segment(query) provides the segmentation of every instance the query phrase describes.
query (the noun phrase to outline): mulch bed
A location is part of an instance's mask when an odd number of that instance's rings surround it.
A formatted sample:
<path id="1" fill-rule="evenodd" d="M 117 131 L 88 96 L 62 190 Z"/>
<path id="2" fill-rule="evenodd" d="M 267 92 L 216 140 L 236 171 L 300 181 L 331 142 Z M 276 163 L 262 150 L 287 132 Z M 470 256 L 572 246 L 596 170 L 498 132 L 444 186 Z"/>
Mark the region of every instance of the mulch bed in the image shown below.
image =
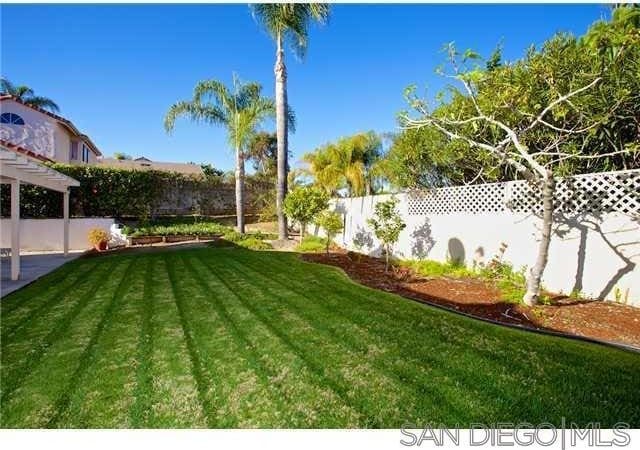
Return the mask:
<path id="1" fill-rule="evenodd" d="M 370 287 L 398 294 L 405 297 L 442 306 L 478 317 L 513 325 L 534 329 L 552 331 L 623 344 L 640 348 L 640 308 L 610 302 L 569 298 L 565 296 L 552 295 L 550 304 L 531 307 L 502 301 L 498 289 L 487 282 L 474 279 L 455 279 L 443 277 L 431 278 L 418 275 L 410 269 L 395 267 L 385 273 L 383 260 L 363 255 L 341 252 L 327 254 L 303 254 L 303 260 L 340 267 L 355 281 Z"/>

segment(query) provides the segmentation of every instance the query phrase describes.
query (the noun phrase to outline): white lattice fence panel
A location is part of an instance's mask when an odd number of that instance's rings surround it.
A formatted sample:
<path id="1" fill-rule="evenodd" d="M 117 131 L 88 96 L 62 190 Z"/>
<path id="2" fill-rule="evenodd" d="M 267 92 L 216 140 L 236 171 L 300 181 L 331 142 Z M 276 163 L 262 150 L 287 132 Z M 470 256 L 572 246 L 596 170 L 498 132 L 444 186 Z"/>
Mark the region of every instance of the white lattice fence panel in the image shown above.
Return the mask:
<path id="1" fill-rule="evenodd" d="M 504 199 L 506 183 L 483 184 L 441 188 L 425 191 L 419 191 L 411 192 L 408 196 L 408 212 L 412 215 L 444 214 L 458 212 L 474 213 L 495 212 L 505 211 Z"/>
<path id="2" fill-rule="evenodd" d="M 523 181 L 497 183 L 443 188 L 426 191 L 413 192 L 408 195 L 408 212 L 412 215 L 446 214 L 462 212 L 467 213 L 489 213 L 509 210 L 520 213 L 538 213 L 541 209 L 540 189 L 536 185 Z M 566 213 L 595 213 L 618 212 L 633 216 L 640 215 L 640 170 L 630 170 L 576 176 L 557 180 L 555 197 L 556 209 Z"/>

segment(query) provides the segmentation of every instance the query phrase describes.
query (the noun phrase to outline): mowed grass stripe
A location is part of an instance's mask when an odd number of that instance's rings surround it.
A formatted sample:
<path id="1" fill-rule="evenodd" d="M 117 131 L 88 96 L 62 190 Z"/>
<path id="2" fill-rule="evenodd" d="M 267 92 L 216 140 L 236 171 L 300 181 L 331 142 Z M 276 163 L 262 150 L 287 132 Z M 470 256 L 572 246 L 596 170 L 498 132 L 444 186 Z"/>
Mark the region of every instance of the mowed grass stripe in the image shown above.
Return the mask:
<path id="1" fill-rule="evenodd" d="M 126 262 L 119 259 L 112 259 L 101 265 L 92 276 L 97 279 L 89 286 L 89 290 L 80 296 L 72 314 L 73 320 L 68 320 L 69 316 L 49 325 L 56 337 L 39 356 L 38 364 L 29 364 L 16 390 L 2 405 L 2 424 L 6 427 L 40 427 L 47 423 L 56 412 L 55 405 L 60 396 L 72 379 L 80 358 L 92 336 L 108 303 L 120 279 L 124 274 Z"/>
<path id="2" fill-rule="evenodd" d="M 216 409 L 211 399 L 207 394 L 212 381 L 207 375 L 201 359 L 200 350 L 194 342 L 193 333 L 191 326 L 187 319 L 184 304 L 185 300 L 178 286 L 178 280 L 175 271 L 175 263 L 174 258 L 165 257 L 165 262 L 170 283 L 172 294 L 175 302 L 187 349 L 191 363 L 191 372 L 196 383 L 198 393 L 198 397 L 209 428 L 216 428 Z"/>
<path id="3" fill-rule="evenodd" d="M 128 283 L 132 279 L 133 269 L 137 258 L 131 257 L 127 262 L 124 272 L 120 278 L 111 298 L 103 312 L 100 320 L 93 332 L 84 350 L 78 359 L 78 365 L 65 388 L 55 403 L 55 414 L 47 421 L 46 426 L 50 428 L 57 427 L 59 423 L 64 417 L 72 402 L 72 398 L 76 391 L 83 389 L 86 376 L 98 353 L 97 347 L 102 334 L 111 326 L 114 314 L 125 293 L 130 287 Z M 125 349 L 116 348 L 114 351 L 124 351 Z"/>
<path id="4" fill-rule="evenodd" d="M 60 398 L 65 400 L 67 406 L 55 423 L 56 428 L 93 428 L 101 426 L 108 428 L 131 427 L 129 420 L 129 412 L 134 400 L 134 395 L 139 329 L 144 307 L 142 300 L 145 275 L 148 267 L 148 260 L 142 256 L 133 256 L 114 293 L 112 301 L 80 359 L 80 364 L 74 376 L 77 382 Z"/>
<path id="5" fill-rule="evenodd" d="M 135 400 L 130 411 L 130 420 L 133 428 L 148 428 L 153 423 L 152 412 L 152 391 L 153 387 L 152 368 L 153 338 L 154 289 L 155 285 L 154 280 L 157 258 L 146 256 L 147 265 L 144 279 L 142 305 L 143 309 L 140 320 L 136 366 L 136 385 L 134 393 Z"/>
<path id="6" fill-rule="evenodd" d="M 537 335 L 485 324 L 419 305 L 385 293 L 374 291 L 351 282 L 337 283 L 331 279 L 345 276 L 332 268 L 314 264 L 289 262 L 293 255 L 283 255 L 263 268 L 277 272 L 269 274 L 275 279 L 282 279 L 286 272 L 294 284 L 306 286 L 307 291 L 312 290 L 325 302 L 332 298 L 331 289 L 342 292 L 352 287 L 369 295 L 364 297 L 356 292 L 343 294 L 341 301 L 331 301 L 331 307 L 351 317 L 365 305 L 367 314 L 359 315 L 369 329 L 384 332 L 390 323 L 403 324 L 385 337 L 390 342 L 410 344 L 410 349 L 398 352 L 404 356 L 419 352 L 419 358 L 457 353 L 457 364 L 450 364 L 444 359 L 445 377 L 434 381 L 440 384 L 459 383 L 459 378 L 467 381 L 458 387 L 468 391 L 470 382 L 491 394 L 490 409 L 495 416 L 519 417 L 524 421 L 534 412 L 543 420 L 553 416 L 558 422 L 573 405 L 576 398 L 585 399 L 579 406 L 586 422 L 597 414 L 598 407 L 606 407 L 607 401 L 601 395 L 609 376 L 605 368 L 599 377 L 591 377 L 578 384 L 566 381 L 583 378 L 586 365 L 592 365 L 599 372 L 602 352 L 619 353 L 621 364 L 629 369 L 619 373 L 621 384 L 611 388 L 616 400 L 624 403 L 624 386 L 631 382 L 638 363 L 636 355 L 588 344 Z M 434 348 L 426 342 L 435 335 L 437 339 Z M 238 259 L 247 258 L 247 252 L 239 252 Z M 265 257 L 251 258 L 257 263 Z M 559 391 L 562 395 L 562 401 L 557 400 Z M 354 301 L 363 301 L 359 307 Z M 297 270 L 304 271 L 299 277 Z"/>
<path id="7" fill-rule="evenodd" d="M 376 321 L 372 309 L 366 308 L 366 314 L 362 314 L 364 304 L 352 300 L 353 295 L 337 295 L 332 283 L 324 283 L 319 291 L 322 301 L 309 297 L 309 281 L 305 282 L 305 275 L 310 269 L 300 273 L 300 263 L 287 266 L 288 277 L 277 276 L 283 272 L 274 266 L 255 264 L 255 260 L 236 251 L 234 261 L 251 271 L 251 276 L 259 277 L 265 285 L 276 287 L 279 279 L 283 295 L 288 291 L 295 293 L 291 300 L 297 302 L 296 310 L 308 318 L 316 318 L 316 322 L 322 325 L 324 332 L 329 333 L 349 347 L 355 352 L 359 352 L 380 371 L 411 388 L 422 397 L 438 398 L 453 412 L 463 421 L 469 412 L 468 404 L 477 405 L 476 411 L 480 411 L 492 395 L 503 395 L 505 391 L 480 389 L 477 384 L 478 370 L 492 371 L 500 367 L 500 362 L 476 355 L 472 370 L 461 371 L 447 365 L 445 348 L 441 339 L 431 339 L 435 333 L 426 333 L 415 340 L 415 333 L 405 333 L 405 327 L 398 329 L 392 324 L 405 323 L 409 332 L 413 330 L 412 324 L 405 321 L 389 321 L 386 317 L 381 321 Z M 385 324 L 383 332 L 376 328 L 376 324 Z M 403 356 L 389 360 L 389 354 Z M 461 382 L 467 389 L 461 391 Z M 442 378 L 436 384 L 437 377 Z"/>
<path id="8" fill-rule="evenodd" d="M 41 277 L 32 283 L 28 285 L 28 289 L 19 289 L 2 298 L 0 302 L 0 319 L 7 317 L 21 308 L 31 308 L 37 305 L 37 301 L 32 305 L 34 299 L 40 298 L 42 293 L 49 293 L 51 290 L 51 286 L 56 286 L 60 283 L 65 281 L 69 278 L 74 278 L 77 272 L 75 268 L 80 267 L 86 268 L 89 265 L 95 268 L 96 262 L 90 263 L 84 258 L 77 258 L 66 263 L 57 269 Z"/>
<path id="9" fill-rule="evenodd" d="M 191 364 L 184 334 L 168 274 L 164 253 L 146 255 L 154 261 L 153 288 L 151 323 L 151 360 L 149 366 L 152 388 L 150 394 L 150 408 L 148 425 L 155 428 L 207 428 L 207 421 L 200 401 L 196 381 L 192 375 Z"/>
<path id="10" fill-rule="evenodd" d="M 278 375 L 269 371 L 259 359 L 255 346 L 239 328 L 217 297 L 216 292 L 211 290 L 199 272 L 195 270 L 192 264 L 192 255 L 181 253 L 181 261 L 186 269 L 180 273 L 182 280 L 194 280 L 189 285 L 192 301 L 190 306 L 196 310 L 191 312 L 191 320 L 194 324 L 195 340 L 203 349 L 203 360 L 215 379 L 214 386 L 219 393 L 218 398 L 227 400 L 218 405 L 218 418 L 226 420 L 220 424 L 224 426 L 283 428 L 294 421 L 286 402 L 291 400 L 286 392 L 278 391 L 278 385 L 271 383 L 270 378 Z M 226 346 L 211 342 L 212 327 L 222 325 Z"/>
<path id="11" fill-rule="evenodd" d="M 66 311 L 59 317 L 52 316 L 39 320 L 39 328 L 35 330 L 29 330 L 23 329 L 9 340 L 3 341 L 2 352 L 2 405 L 6 401 L 25 379 L 26 375 L 33 371 L 41 359 L 46 355 L 49 348 L 57 342 L 68 330 L 76 318 L 83 310 L 95 295 L 97 290 L 105 281 L 104 277 L 118 263 L 114 260 L 111 264 L 101 266 L 81 283 L 79 287 L 80 296 L 70 302 Z M 27 335 L 27 331 L 33 332 Z"/>
<path id="12" fill-rule="evenodd" d="M 216 277 L 211 277 L 211 269 L 198 257 L 190 260 L 194 269 L 206 283 L 212 294 L 225 309 L 229 317 L 255 350 L 264 369 L 268 373 L 270 382 L 282 391 L 293 417 L 288 427 L 309 427 L 332 428 L 343 426 L 357 426 L 360 414 L 345 402 L 325 384 L 323 379 L 310 369 L 304 361 L 284 341 L 261 322 L 257 320 L 254 313 L 243 305 L 232 291 Z"/>
<path id="13" fill-rule="evenodd" d="M 242 278 L 225 268 L 226 260 L 210 258 L 205 260 L 213 275 L 232 292 L 241 303 L 254 314 L 256 318 L 266 326 L 299 357 L 303 360 L 309 369 L 318 376 L 320 381 L 329 388 L 348 405 L 359 413 L 365 426 L 380 427 L 382 418 L 379 414 L 379 407 L 373 404 L 370 398 L 354 395 L 358 386 L 352 384 L 347 381 L 344 374 L 327 362 L 331 360 L 329 355 L 322 355 L 328 359 L 324 359 L 319 354 L 325 343 L 321 342 L 308 333 L 309 329 L 303 329 L 304 325 L 289 319 L 289 311 L 283 311 L 277 299 L 267 297 L 258 290 L 252 288 L 251 283 Z M 339 348 L 334 348 L 334 357 L 338 356 Z"/>
<path id="14" fill-rule="evenodd" d="M 373 334 L 352 321 L 346 320 L 343 315 L 326 306 L 324 302 L 308 297 L 305 293 L 292 288 L 290 284 L 278 284 L 249 264 L 234 257 L 227 262 L 228 266 L 237 268 L 238 272 L 249 274 L 252 279 L 258 280 L 266 294 L 284 300 L 289 308 L 330 341 L 341 343 L 344 348 L 344 357 L 349 361 L 364 360 L 369 367 L 362 368 L 367 374 L 367 380 L 375 380 L 375 376 L 389 378 L 398 387 L 396 392 L 387 390 L 394 398 L 394 402 L 400 405 L 397 409 L 399 415 L 425 420 L 439 414 L 439 410 L 446 409 L 448 414 L 462 423 L 469 420 L 468 402 L 477 402 L 480 408 L 488 396 L 479 391 L 468 392 L 460 390 L 458 382 L 451 387 L 434 382 L 433 377 L 447 372 L 441 364 L 434 364 L 429 367 L 425 359 L 410 358 L 409 353 L 389 345 L 382 337 Z M 394 350 L 404 358 L 393 358 L 390 363 L 388 357 Z M 432 362 L 442 363 L 446 361 L 437 360 Z"/>
<path id="15" fill-rule="evenodd" d="M 20 329 L 26 326 L 34 320 L 38 318 L 64 299 L 64 293 L 79 280 L 84 280 L 94 270 L 95 264 L 82 267 L 78 270 L 66 275 L 51 293 L 44 293 L 38 294 L 30 301 L 24 302 L 24 307 L 20 308 L 16 308 L 8 314 L 3 315 L 1 320 L 2 324 L 2 340 L 8 339 Z"/>

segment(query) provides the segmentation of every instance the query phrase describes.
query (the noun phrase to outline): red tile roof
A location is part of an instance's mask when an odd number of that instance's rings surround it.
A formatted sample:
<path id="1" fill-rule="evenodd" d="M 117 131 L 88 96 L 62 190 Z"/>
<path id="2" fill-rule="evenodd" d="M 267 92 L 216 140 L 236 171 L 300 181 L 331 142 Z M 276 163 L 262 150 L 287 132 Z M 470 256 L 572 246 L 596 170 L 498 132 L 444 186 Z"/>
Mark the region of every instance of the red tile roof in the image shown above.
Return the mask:
<path id="1" fill-rule="evenodd" d="M 17 153 L 25 155 L 43 162 L 54 162 L 54 161 L 38 153 L 32 151 L 23 147 L 19 146 L 4 140 L 0 139 L 0 144 L 8 149 Z"/>

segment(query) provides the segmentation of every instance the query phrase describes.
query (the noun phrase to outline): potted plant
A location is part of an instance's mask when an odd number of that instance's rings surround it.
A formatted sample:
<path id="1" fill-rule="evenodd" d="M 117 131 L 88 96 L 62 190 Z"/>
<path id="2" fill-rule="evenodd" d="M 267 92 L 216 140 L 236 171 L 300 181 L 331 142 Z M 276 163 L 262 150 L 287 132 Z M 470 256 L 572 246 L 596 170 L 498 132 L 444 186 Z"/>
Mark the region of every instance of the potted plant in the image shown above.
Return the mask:
<path id="1" fill-rule="evenodd" d="M 107 245 L 109 238 L 109 234 L 104 229 L 98 228 L 94 228 L 89 231 L 88 238 L 89 243 L 91 243 L 97 251 L 103 251 L 107 249 Z"/>

